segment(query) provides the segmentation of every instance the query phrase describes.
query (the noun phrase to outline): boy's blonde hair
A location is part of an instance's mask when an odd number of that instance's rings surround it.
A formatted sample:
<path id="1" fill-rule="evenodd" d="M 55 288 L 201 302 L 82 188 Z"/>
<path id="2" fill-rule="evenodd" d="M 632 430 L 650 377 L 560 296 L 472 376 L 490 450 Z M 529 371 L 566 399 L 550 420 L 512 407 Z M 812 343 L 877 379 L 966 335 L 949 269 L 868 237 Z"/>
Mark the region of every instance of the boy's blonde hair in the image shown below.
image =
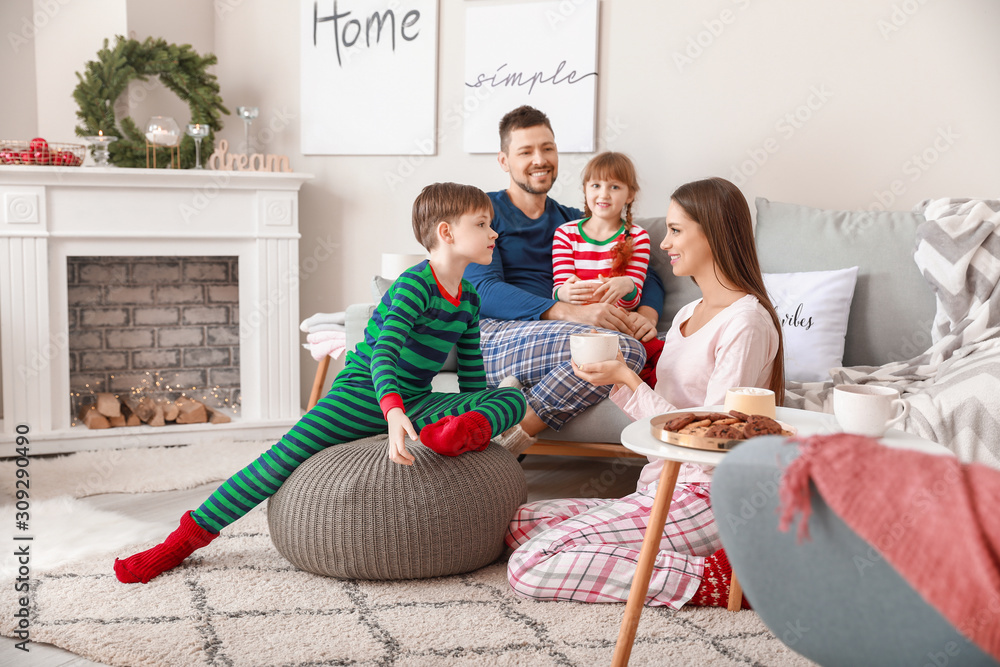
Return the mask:
<path id="1" fill-rule="evenodd" d="M 456 223 L 461 215 L 483 211 L 493 218 L 493 207 L 490 198 L 481 190 L 474 186 L 448 182 L 431 184 L 425 187 L 414 201 L 412 212 L 413 229 L 416 239 L 429 251 L 436 245 L 437 239 L 435 231 L 438 223 L 442 221 Z"/>

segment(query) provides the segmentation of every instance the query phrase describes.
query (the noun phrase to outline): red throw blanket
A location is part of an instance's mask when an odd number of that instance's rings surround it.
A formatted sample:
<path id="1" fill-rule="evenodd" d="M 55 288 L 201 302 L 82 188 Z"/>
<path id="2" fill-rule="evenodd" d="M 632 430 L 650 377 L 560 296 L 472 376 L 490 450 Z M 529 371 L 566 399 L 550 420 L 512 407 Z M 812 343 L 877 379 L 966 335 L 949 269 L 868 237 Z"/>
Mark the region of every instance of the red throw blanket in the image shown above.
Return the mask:
<path id="1" fill-rule="evenodd" d="M 871 438 L 845 434 L 816 436 L 803 440 L 802 454 L 787 468 L 779 491 L 782 503 L 781 530 L 787 530 L 797 511 L 802 513 L 799 529 L 799 539 L 808 537 L 809 485 L 810 478 L 825 501 L 844 522 L 879 551 L 888 563 L 929 603 L 981 649 L 1000 660 L 1000 472 L 978 464 L 963 465 L 955 458 L 886 447 Z"/>

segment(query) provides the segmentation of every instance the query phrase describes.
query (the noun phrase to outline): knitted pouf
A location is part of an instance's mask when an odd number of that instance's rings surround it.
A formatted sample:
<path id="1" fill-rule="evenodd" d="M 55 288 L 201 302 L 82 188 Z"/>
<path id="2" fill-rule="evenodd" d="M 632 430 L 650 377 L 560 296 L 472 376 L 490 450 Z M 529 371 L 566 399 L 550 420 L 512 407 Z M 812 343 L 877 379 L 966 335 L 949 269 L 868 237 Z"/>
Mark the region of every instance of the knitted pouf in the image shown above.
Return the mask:
<path id="1" fill-rule="evenodd" d="M 504 550 L 504 535 L 517 507 L 526 501 L 527 489 L 524 473 L 514 456 L 494 442 L 481 452 L 469 452 L 456 457 L 441 456 L 420 444 L 407 441 L 407 450 L 416 459 L 412 466 L 399 465 L 387 459 L 388 440 L 384 435 L 328 448 L 304 461 L 269 500 L 268 517 L 271 539 L 278 551 L 297 568 L 318 574 L 342 578 L 375 580 L 424 578 L 468 572 L 495 561 Z"/>

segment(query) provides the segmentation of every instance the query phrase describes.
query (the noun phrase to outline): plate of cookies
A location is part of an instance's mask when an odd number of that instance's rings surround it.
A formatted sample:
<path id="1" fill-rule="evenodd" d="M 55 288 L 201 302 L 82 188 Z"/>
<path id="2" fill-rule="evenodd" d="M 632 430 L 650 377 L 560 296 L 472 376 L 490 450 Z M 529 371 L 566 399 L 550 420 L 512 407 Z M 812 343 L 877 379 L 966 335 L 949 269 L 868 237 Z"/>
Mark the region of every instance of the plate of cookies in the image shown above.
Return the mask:
<path id="1" fill-rule="evenodd" d="M 712 451 L 728 451 L 750 438 L 765 435 L 777 435 L 790 436 L 796 434 L 796 428 L 763 415 L 748 415 L 735 410 L 727 412 L 695 411 L 680 411 L 663 414 L 651 419 L 651 432 L 654 437 L 669 444 Z"/>

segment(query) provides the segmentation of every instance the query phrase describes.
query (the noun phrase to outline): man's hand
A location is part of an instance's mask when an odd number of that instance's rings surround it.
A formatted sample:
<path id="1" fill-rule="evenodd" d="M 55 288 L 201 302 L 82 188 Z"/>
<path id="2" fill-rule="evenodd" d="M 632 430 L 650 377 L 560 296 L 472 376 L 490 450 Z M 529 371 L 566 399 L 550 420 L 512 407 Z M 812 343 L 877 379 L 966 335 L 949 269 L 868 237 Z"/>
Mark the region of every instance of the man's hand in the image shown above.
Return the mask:
<path id="1" fill-rule="evenodd" d="M 655 337 L 657 332 L 656 325 L 657 314 L 655 310 L 647 306 L 641 306 L 636 311 L 628 313 L 628 319 L 631 335 L 641 342 L 645 342 Z"/>
<path id="2" fill-rule="evenodd" d="M 631 278 L 627 276 L 615 276 L 617 277 L 606 278 L 602 277 L 603 282 L 594 292 L 594 296 L 597 301 L 606 303 L 615 304 L 621 299 L 629 294 L 635 289 L 635 285 Z"/>
<path id="3" fill-rule="evenodd" d="M 633 327 L 629 320 L 629 313 L 615 305 L 604 303 L 596 303 L 584 305 L 574 305 L 558 302 L 542 314 L 541 319 L 569 321 L 612 330 L 627 334 L 633 335 Z"/>
<path id="4" fill-rule="evenodd" d="M 418 437 L 409 419 L 401 408 L 396 407 L 391 409 L 386 416 L 388 424 L 389 448 L 389 459 L 398 464 L 413 465 L 415 458 L 405 449 L 405 438 L 408 434 L 412 440 L 417 441 Z"/>

